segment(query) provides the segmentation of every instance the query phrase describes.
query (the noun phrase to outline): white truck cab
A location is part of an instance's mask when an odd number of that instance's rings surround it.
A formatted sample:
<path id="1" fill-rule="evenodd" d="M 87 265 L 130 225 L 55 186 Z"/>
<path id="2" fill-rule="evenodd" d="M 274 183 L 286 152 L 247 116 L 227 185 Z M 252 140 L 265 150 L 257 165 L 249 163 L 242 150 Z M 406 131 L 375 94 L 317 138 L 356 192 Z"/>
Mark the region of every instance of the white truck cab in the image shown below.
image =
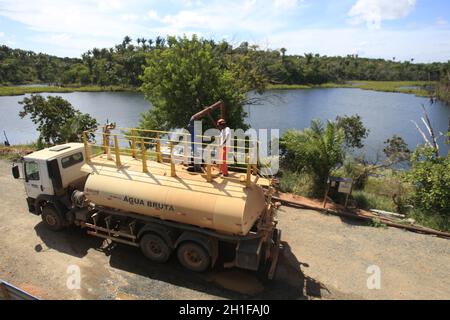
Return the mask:
<path id="1" fill-rule="evenodd" d="M 64 222 L 64 214 L 70 209 L 70 185 L 79 180 L 85 179 L 87 175 L 80 170 L 85 161 L 85 153 L 84 144 L 80 143 L 66 143 L 68 144 L 59 145 L 34 152 L 23 157 L 21 167 L 14 165 L 12 170 L 14 178 L 18 178 L 22 175 L 23 176 L 29 211 L 34 214 L 38 215 L 44 213 L 43 209 L 47 206 L 61 215 L 62 222 Z"/>

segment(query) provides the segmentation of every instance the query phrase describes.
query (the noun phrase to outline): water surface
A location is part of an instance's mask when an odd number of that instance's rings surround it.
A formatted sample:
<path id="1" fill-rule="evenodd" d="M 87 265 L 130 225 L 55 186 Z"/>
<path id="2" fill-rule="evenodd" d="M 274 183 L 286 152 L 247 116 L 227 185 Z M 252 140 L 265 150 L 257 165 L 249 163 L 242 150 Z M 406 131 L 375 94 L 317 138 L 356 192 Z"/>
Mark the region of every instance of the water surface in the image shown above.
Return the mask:
<path id="1" fill-rule="evenodd" d="M 312 119 L 333 120 L 339 115 L 348 115 L 359 114 L 370 133 L 366 141 L 366 154 L 372 158 L 383 150 L 383 142 L 394 134 L 401 135 L 412 149 L 423 140 L 411 120 L 415 121 L 423 127 L 421 120 L 423 113 L 421 105 L 425 106 L 435 130 L 443 132 L 448 129 L 450 114 L 450 107 L 438 102 L 430 106 L 429 99 L 415 96 L 410 94 L 378 92 L 351 88 L 341 88 L 323 89 L 319 88 L 306 90 L 269 90 L 262 96 L 263 100 L 262 105 L 254 105 L 244 107 L 248 114 L 247 121 L 253 128 L 278 128 L 282 133 L 289 129 L 302 129 L 308 127 Z M 102 124 L 108 119 L 116 122 L 119 127 L 133 127 L 138 124 L 141 113 L 152 107 L 144 98 L 142 94 L 122 92 L 74 92 L 72 93 L 51 93 L 42 95 L 61 96 L 69 101 L 82 112 L 89 113 Z M 21 119 L 18 114 L 22 107 L 19 103 L 25 96 L 5 96 L 0 98 L 0 129 L 5 130 L 11 143 L 15 144 L 31 142 L 36 140 L 38 136 L 35 126 L 29 118 Z M 448 146 L 444 144 L 442 138 L 441 145 L 443 151 L 448 152 Z"/>

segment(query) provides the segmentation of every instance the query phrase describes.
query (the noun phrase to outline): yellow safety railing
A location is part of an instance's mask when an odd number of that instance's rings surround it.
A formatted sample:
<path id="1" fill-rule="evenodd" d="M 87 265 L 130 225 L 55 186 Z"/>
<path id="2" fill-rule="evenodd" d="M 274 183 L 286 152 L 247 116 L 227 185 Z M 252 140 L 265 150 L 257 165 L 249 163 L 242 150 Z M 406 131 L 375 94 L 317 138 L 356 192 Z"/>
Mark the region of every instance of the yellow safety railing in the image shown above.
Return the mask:
<path id="1" fill-rule="evenodd" d="M 142 163 L 142 172 L 149 173 L 148 160 L 148 147 L 155 149 L 149 152 L 153 155 L 156 162 L 161 163 L 167 160 L 170 162 L 170 175 L 175 178 L 176 172 L 174 149 L 177 142 L 187 145 L 197 145 L 206 146 L 209 148 L 220 148 L 220 144 L 193 141 L 189 140 L 179 141 L 169 140 L 170 135 L 189 137 L 189 133 L 153 130 L 133 128 L 119 128 L 111 130 L 105 130 L 105 127 L 100 127 L 96 130 L 92 130 L 84 131 L 82 137 L 85 149 L 86 161 L 89 162 L 94 158 L 102 154 L 106 154 L 112 158 L 112 153 L 114 153 L 115 164 L 118 168 L 122 166 L 121 155 L 130 156 L 136 159 L 140 159 Z M 236 138 L 232 141 L 245 141 L 244 146 L 231 146 L 231 149 L 238 151 L 229 153 L 233 155 L 232 164 L 227 167 L 232 171 L 241 170 L 245 169 L 245 182 L 248 187 L 251 183 L 251 175 L 258 175 L 258 170 L 257 155 L 259 144 L 257 140 Z M 212 164 L 210 160 L 206 164 L 206 181 L 212 182 Z M 189 161 L 198 159 L 203 162 L 205 159 L 191 154 L 187 155 L 178 154 L 177 157 Z M 195 135 L 197 137 L 210 140 L 212 136 L 207 136 Z M 119 142 L 124 142 L 125 140 L 129 147 L 121 147 Z M 251 164 L 250 157 L 251 152 L 257 152 L 253 153 L 255 161 Z M 168 147 L 169 156 L 162 151 L 163 147 Z M 101 144 L 96 143 L 96 138 L 101 136 Z M 238 157 L 243 156 L 245 161 L 238 161 L 236 153 Z M 109 145 L 112 138 L 113 146 Z M 126 133 L 116 133 L 117 131 Z M 220 163 L 223 159 L 218 159 Z"/>

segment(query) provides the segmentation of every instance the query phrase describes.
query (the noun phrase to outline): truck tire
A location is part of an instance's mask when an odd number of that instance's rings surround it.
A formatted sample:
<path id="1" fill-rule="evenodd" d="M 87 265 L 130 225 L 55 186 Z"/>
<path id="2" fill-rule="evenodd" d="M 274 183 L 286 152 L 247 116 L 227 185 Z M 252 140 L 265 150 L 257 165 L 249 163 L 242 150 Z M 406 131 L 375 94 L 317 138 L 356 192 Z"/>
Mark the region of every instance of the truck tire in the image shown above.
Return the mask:
<path id="1" fill-rule="evenodd" d="M 203 272 L 209 268 L 211 264 L 211 258 L 206 250 L 200 245 L 194 242 L 189 241 L 181 244 L 178 249 L 177 254 L 179 262 L 186 268 L 192 271 L 199 272 Z"/>
<path id="2" fill-rule="evenodd" d="M 166 262 L 169 258 L 171 253 L 171 249 L 169 247 L 163 239 L 157 235 L 153 233 L 147 233 L 142 236 L 140 243 L 140 247 L 143 254 L 149 259 L 156 262 L 161 263 Z"/>
<path id="3" fill-rule="evenodd" d="M 48 229 L 52 230 L 53 231 L 59 231 L 63 229 L 64 228 L 64 224 L 62 218 L 53 206 L 47 204 L 42 208 L 42 212 L 41 216 L 42 220 Z"/>

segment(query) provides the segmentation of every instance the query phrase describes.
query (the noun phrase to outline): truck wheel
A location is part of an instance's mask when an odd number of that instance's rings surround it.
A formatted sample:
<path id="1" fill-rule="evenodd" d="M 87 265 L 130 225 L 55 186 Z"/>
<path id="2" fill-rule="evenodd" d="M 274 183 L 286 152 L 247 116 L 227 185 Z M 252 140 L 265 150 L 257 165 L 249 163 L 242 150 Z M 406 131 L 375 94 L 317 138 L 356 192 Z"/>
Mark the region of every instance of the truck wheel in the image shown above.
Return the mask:
<path id="1" fill-rule="evenodd" d="M 206 270 L 211 264 L 211 259 L 209 255 L 205 249 L 200 245 L 193 242 L 186 242 L 181 244 L 179 248 L 177 253 L 178 259 L 183 266 L 188 269 L 197 272 L 202 272 Z"/>
<path id="2" fill-rule="evenodd" d="M 140 243 L 141 250 L 146 257 L 151 260 L 156 262 L 163 263 L 168 260 L 170 256 L 171 250 L 163 239 L 155 234 L 147 233 L 141 238 Z"/>
<path id="3" fill-rule="evenodd" d="M 62 230 L 64 225 L 61 217 L 56 210 L 52 205 L 47 205 L 42 208 L 42 212 L 41 216 L 42 220 L 48 229 L 52 230 L 53 231 L 58 231 Z"/>

